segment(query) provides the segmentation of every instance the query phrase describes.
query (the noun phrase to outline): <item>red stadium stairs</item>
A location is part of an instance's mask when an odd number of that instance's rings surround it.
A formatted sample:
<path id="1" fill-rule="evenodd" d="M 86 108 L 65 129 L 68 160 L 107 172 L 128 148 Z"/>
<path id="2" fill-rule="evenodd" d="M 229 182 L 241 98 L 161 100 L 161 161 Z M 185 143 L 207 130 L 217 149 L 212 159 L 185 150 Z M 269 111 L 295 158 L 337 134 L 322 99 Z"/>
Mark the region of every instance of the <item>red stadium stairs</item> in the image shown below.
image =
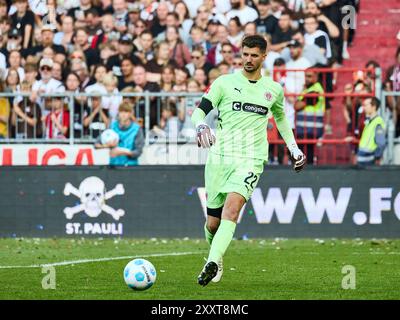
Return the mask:
<path id="1" fill-rule="evenodd" d="M 366 63 L 370 60 L 375 60 L 380 64 L 383 74 L 383 80 L 386 75 L 386 71 L 390 66 L 394 64 L 396 51 L 400 41 L 395 38 L 400 29 L 400 0 L 362 0 L 360 3 L 360 9 L 358 14 L 355 35 L 352 46 L 348 48 L 350 56 L 350 60 L 344 60 L 343 68 L 364 68 Z M 343 164 L 350 163 L 350 147 L 347 145 L 326 145 L 319 148 L 317 152 L 318 156 L 318 164 Z M 332 103 L 331 120 L 333 131 L 332 135 L 324 135 L 328 139 L 343 139 L 346 134 L 346 125 L 343 114 L 343 97 L 333 99 Z M 353 81 L 351 72 L 339 73 L 337 80 L 335 92 L 343 93 L 345 84 L 354 82 Z"/>

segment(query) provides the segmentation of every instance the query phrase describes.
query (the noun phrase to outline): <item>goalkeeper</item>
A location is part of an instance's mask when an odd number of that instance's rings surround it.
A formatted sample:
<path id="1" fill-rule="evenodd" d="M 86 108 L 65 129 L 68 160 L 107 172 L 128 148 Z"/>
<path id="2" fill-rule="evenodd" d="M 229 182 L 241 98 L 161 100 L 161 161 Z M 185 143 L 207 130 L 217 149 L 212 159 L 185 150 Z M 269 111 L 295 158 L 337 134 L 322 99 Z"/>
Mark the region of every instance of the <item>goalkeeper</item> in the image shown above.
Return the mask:
<path id="1" fill-rule="evenodd" d="M 204 228 L 206 238 L 211 247 L 207 261 L 198 278 L 198 283 L 203 286 L 207 285 L 210 281 L 217 282 L 221 279 L 223 270 L 222 259 L 233 237 L 240 210 L 249 199 L 263 171 L 264 163 L 268 158 L 267 124 L 269 115 L 273 115 L 280 133 L 288 147 L 295 171 L 301 171 L 305 164 L 305 156 L 298 147 L 284 112 L 284 96 L 282 87 L 270 78 L 261 75 L 261 68 L 266 55 L 267 42 L 261 35 L 252 35 L 244 38 L 242 42 L 242 54 L 243 70 L 217 78 L 205 93 L 198 107 L 191 117 L 197 131 L 197 139 L 199 147 L 210 148 L 205 169 L 205 185 L 207 196 L 207 220 Z M 204 121 L 205 117 L 213 108 L 217 108 L 218 114 L 218 124 L 216 136 L 208 125 Z"/>

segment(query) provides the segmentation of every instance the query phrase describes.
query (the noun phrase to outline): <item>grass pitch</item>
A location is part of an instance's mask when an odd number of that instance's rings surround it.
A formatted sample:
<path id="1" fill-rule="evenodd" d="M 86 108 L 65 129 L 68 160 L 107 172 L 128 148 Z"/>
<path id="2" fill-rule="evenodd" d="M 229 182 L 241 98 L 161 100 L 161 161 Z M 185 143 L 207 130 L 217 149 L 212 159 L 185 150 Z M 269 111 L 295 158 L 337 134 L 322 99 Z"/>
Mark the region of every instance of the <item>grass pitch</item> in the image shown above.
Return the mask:
<path id="1" fill-rule="evenodd" d="M 306 240 L 266 239 L 234 240 L 224 258 L 224 276 L 219 284 L 211 283 L 203 288 L 197 284 L 196 279 L 204 263 L 203 257 L 207 256 L 208 246 L 205 240 L 181 239 L 32 239 L 0 239 L 0 299 L 156 299 L 160 300 L 167 299 L 179 300 L 192 299 L 241 299 L 400 299 L 400 240 L 386 240 L 310 239 Z M 123 268 L 134 257 L 143 257 L 151 261 L 157 269 L 157 279 L 153 287 L 146 291 L 139 292 L 129 289 L 125 284 L 123 278 Z M 56 289 L 43 290 L 42 285 L 42 278 L 47 275 L 42 272 L 41 264 L 54 264 L 56 275 Z M 355 289 L 342 289 L 342 283 L 348 283 L 349 271 L 344 266 L 351 266 L 355 268 Z"/>

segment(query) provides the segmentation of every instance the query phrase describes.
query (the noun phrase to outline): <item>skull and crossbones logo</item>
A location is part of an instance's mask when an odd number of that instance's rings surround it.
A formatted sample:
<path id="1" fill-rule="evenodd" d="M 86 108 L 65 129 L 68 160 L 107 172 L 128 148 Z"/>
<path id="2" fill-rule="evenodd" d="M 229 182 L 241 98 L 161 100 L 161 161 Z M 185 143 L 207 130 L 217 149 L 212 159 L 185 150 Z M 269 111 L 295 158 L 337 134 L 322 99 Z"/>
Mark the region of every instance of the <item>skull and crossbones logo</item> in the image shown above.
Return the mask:
<path id="1" fill-rule="evenodd" d="M 124 188 L 122 184 L 117 184 L 114 189 L 106 192 L 105 183 L 98 177 L 93 176 L 85 179 L 81 182 L 78 189 L 74 187 L 71 183 L 66 183 L 64 190 L 64 195 L 68 196 L 72 194 L 80 199 L 81 203 L 73 207 L 68 207 L 64 209 L 64 213 L 67 219 L 72 219 L 74 215 L 82 211 L 83 211 L 90 217 L 96 217 L 100 215 L 102 211 L 103 211 L 111 215 L 116 221 L 126 213 L 123 209 L 116 210 L 106 204 L 106 200 L 107 200 L 117 195 L 123 195 L 125 192 Z"/>

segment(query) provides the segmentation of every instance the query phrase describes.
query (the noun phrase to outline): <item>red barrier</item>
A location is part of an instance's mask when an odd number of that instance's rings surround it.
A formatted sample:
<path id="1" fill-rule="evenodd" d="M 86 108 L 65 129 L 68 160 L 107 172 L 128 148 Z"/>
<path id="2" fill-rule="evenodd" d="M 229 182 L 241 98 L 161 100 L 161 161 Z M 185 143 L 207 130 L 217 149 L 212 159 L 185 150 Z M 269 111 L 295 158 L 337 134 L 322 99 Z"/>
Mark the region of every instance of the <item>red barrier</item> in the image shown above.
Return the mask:
<path id="1" fill-rule="evenodd" d="M 376 79 L 375 70 L 364 68 L 342 68 L 338 69 L 330 68 L 310 68 L 305 70 L 301 69 L 275 69 L 273 75 L 274 80 L 280 82 L 284 89 L 285 95 L 285 111 L 293 128 L 298 144 L 309 158 L 309 163 L 320 164 L 350 164 L 355 162 L 354 155 L 357 149 L 358 141 L 363 128 L 364 118 L 361 105 L 364 99 L 375 96 Z M 268 130 L 268 134 L 270 145 L 270 162 L 277 163 L 287 163 L 288 159 L 284 151 L 283 142 L 280 138 L 273 119 L 271 119 Z M 311 85 L 318 81 L 321 87 Z M 311 93 L 303 93 L 306 88 Z M 300 100 L 306 102 L 301 104 Z"/>

